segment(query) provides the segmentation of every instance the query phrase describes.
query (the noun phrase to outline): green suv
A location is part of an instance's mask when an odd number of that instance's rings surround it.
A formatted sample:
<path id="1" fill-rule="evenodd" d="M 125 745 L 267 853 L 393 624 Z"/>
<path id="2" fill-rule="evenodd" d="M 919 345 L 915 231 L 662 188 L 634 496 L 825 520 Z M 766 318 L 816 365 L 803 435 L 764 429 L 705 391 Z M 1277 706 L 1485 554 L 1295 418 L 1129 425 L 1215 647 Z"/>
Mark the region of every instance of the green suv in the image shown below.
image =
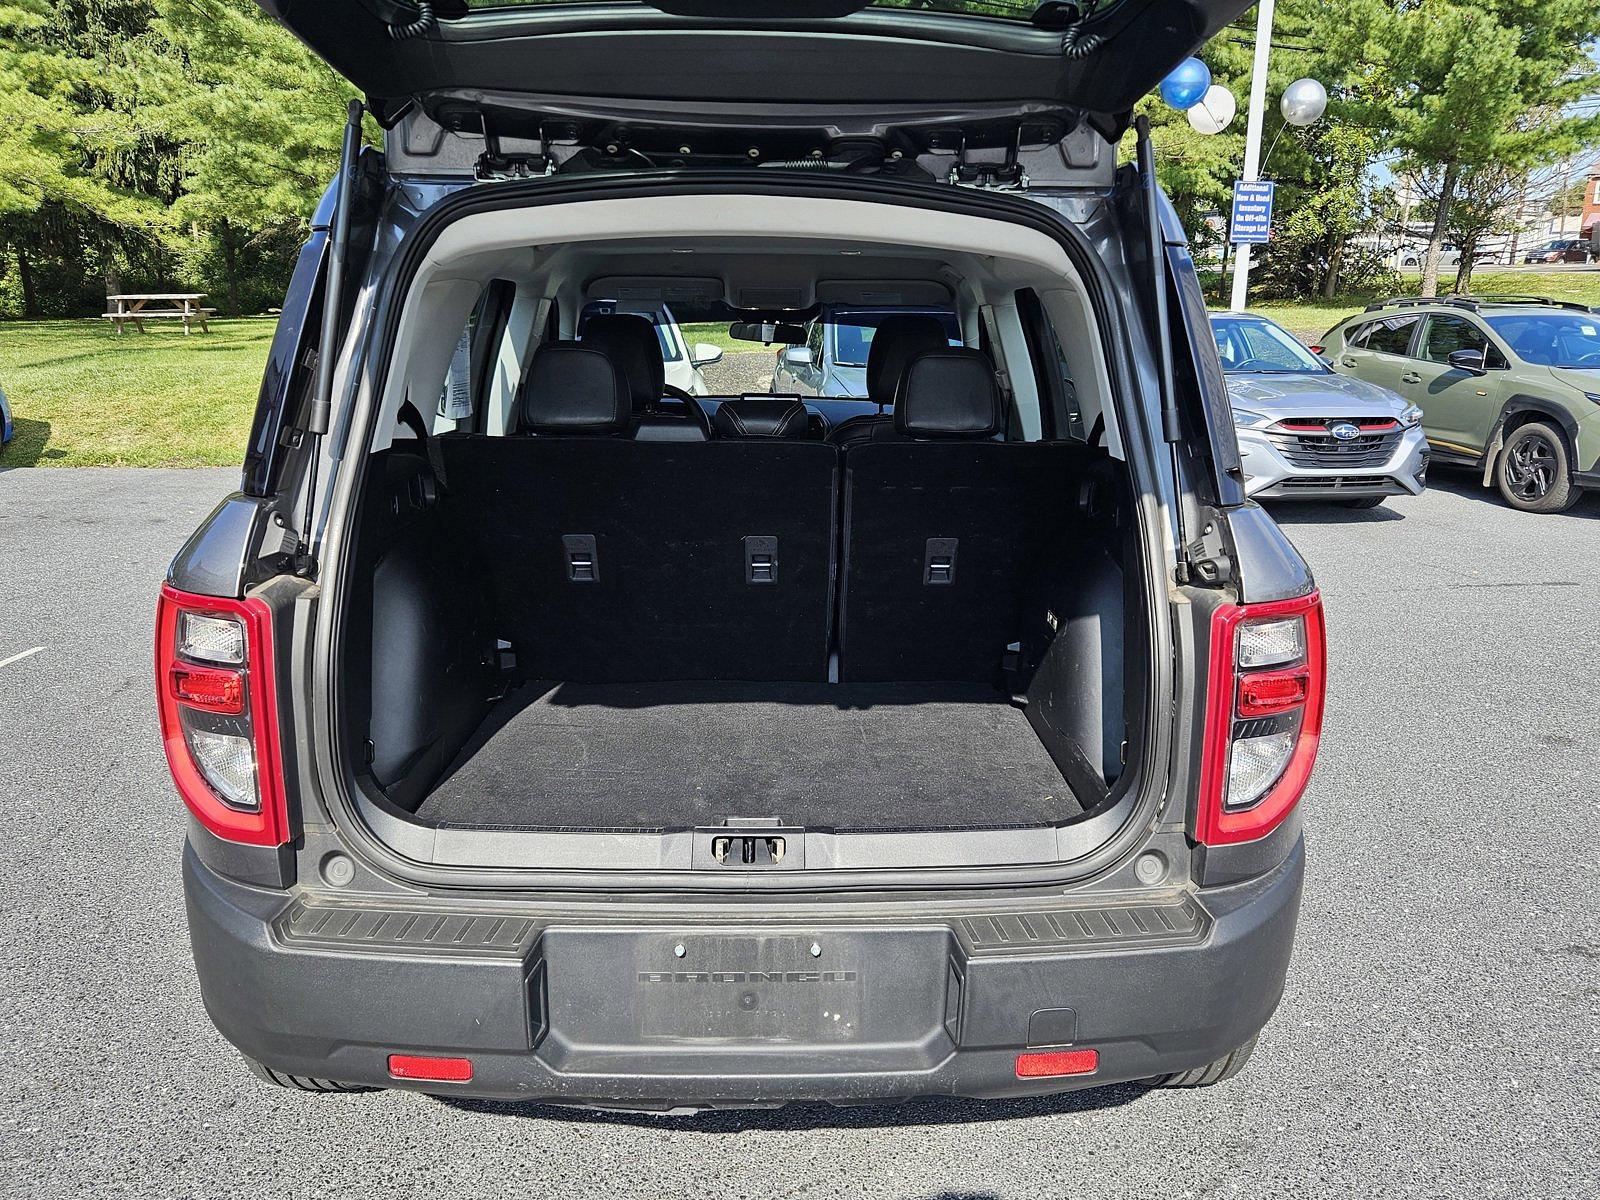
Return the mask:
<path id="1" fill-rule="evenodd" d="M 1600 316 L 1582 305 L 1534 296 L 1447 297 L 1398 299 L 1378 304 L 1337 324 L 1313 350 L 1327 359 L 1336 371 L 1387 387 L 1423 409 L 1423 426 L 1435 463 L 1482 468 L 1485 487 L 1492 481 L 1510 505 L 1531 512 L 1561 512 L 1577 500 L 1582 489 L 1600 489 Z"/>

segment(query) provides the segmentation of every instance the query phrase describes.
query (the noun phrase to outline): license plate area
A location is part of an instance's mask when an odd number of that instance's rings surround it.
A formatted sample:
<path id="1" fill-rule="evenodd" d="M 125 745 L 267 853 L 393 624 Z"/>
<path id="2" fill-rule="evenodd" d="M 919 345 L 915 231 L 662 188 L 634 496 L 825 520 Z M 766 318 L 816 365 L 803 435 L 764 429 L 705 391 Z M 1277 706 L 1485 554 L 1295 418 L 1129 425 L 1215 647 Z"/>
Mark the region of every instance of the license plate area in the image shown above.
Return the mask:
<path id="1" fill-rule="evenodd" d="M 947 1031 L 954 945 L 948 929 L 627 930 L 550 928 L 541 939 L 549 1022 L 540 1054 L 561 1070 L 622 1068 L 641 1073 L 737 1074 L 743 1067 L 767 1073 L 807 1073 L 848 1063 L 854 1069 L 920 1069 L 937 1062 L 954 1046 Z"/>

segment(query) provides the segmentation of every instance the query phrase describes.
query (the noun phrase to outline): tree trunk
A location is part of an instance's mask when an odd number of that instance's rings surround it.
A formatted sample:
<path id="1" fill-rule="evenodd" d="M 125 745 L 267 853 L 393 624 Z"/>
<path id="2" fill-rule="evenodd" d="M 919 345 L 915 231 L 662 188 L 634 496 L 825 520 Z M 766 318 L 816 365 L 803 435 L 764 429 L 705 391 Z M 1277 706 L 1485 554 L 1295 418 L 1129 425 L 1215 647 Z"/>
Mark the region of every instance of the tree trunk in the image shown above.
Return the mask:
<path id="1" fill-rule="evenodd" d="M 229 311 L 230 315 L 240 315 L 242 311 L 239 294 L 237 251 L 233 238 L 233 230 L 225 218 L 218 222 L 218 239 L 222 252 L 226 278 Z"/>
<path id="2" fill-rule="evenodd" d="M 1467 236 L 1460 248 L 1461 255 L 1454 289 L 1456 293 L 1464 295 L 1470 294 L 1470 286 L 1474 265 L 1475 251 L 1479 235 L 1474 232 Z"/>
<path id="3" fill-rule="evenodd" d="M 1443 242 L 1446 233 L 1458 175 L 1458 165 L 1453 161 L 1446 164 L 1439 194 L 1433 226 L 1426 254 L 1420 292 L 1423 297 L 1436 297 Z"/>
<path id="4" fill-rule="evenodd" d="M 38 298 L 30 264 L 24 247 L 19 243 L 13 246 L 16 255 L 17 267 L 23 302 L 23 317 L 30 319 L 39 317 Z"/>
<path id="5" fill-rule="evenodd" d="M 1323 298 L 1332 299 L 1336 296 L 1339 275 L 1342 265 L 1342 258 L 1345 247 L 1341 240 L 1333 249 L 1330 255 L 1320 291 Z"/>

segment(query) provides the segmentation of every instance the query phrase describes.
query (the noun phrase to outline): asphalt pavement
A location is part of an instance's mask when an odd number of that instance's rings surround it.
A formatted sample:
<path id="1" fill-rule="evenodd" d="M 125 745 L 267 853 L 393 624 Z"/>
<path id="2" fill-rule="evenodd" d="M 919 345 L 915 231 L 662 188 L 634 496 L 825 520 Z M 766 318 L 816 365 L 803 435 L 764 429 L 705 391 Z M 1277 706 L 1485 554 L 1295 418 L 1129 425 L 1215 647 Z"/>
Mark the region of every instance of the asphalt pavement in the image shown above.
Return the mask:
<path id="1" fill-rule="evenodd" d="M 0 1161 L 9 1196 L 501 1196 L 914 1198 L 1340 1196 L 1593 1197 L 1600 1193 L 1600 707 L 1600 497 L 1560 517 L 1522 516 L 1461 480 L 1365 513 L 1312 505 L 1278 511 L 1322 582 L 1330 619 L 1331 690 L 1323 754 L 1305 804 L 1311 864 L 1296 953 L 1284 1002 L 1246 1073 L 1211 1090 L 1166 1092 L 1124 1087 L 1027 1102 L 924 1101 L 893 1108 L 792 1107 L 774 1112 L 654 1118 L 446 1102 L 406 1093 L 308 1097 L 258 1084 L 207 1022 L 190 967 L 178 868 L 184 813 L 166 777 L 152 704 L 151 627 L 157 586 L 172 551 L 237 477 L 234 471 L 19 470 L 0 473 L 0 817 L 8 849 L 0 877 Z"/>

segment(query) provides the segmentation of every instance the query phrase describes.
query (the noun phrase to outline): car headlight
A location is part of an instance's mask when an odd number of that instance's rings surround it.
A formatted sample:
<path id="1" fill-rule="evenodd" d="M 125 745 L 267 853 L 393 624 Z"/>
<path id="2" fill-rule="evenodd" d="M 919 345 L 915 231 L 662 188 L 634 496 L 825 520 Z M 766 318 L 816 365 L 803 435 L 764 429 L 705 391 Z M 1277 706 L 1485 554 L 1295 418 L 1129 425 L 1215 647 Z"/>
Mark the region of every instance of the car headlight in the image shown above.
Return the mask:
<path id="1" fill-rule="evenodd" d="M 1236 426 L 1242 428 L 1263 428 L 1273 423 L 1275 419 L 1271 417 L 1248 410 L 1235 407 L 1232 412 Z"/>
<path id="2" fill-rule="evenodd" d="M 1400 415 L 1399 419 L 1402 425 L 1407 428 L 1414 427 L 1420 423 L 1424 414 L 1422 409 L 1414 404 L 1408 404 Z"/>
<path id="3" fill-rule="evenodd" d="M 1600 405 L 1600 393 L 1586 392 L 1584 393 L 1586 398 L 1592 402 Z"/>

